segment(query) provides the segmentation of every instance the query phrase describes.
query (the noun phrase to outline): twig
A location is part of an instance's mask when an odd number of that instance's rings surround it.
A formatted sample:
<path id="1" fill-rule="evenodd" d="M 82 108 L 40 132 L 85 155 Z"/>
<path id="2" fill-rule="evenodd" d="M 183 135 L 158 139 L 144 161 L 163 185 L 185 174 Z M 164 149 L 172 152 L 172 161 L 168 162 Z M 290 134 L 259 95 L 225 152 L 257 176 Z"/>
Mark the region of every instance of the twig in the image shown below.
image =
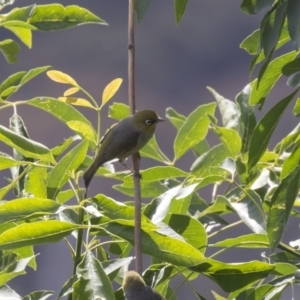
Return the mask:
<path id="1" fill-rule="evenodd" d="M 140 157 L 138 153 L 137 153 L 132 156 L 133 165 L 133 169 L 135 173 L 134 180 L 134 191 L 135 213 L 135 230 L 134 234 L 135 242 L 135 254 L 136 258 L 135 263 L 135 269 L 140 275 L 142 272 L 142 264 L 141 241 L 141 199 L 140 182 L 139 171 Z M 128 93 L 129 103 L 131 114 L 134 114 L 136 109 L 135 104 L 135 56 L 134 33 L 134 8 L 135 0 L 129 0 L 128 21 Z"/>

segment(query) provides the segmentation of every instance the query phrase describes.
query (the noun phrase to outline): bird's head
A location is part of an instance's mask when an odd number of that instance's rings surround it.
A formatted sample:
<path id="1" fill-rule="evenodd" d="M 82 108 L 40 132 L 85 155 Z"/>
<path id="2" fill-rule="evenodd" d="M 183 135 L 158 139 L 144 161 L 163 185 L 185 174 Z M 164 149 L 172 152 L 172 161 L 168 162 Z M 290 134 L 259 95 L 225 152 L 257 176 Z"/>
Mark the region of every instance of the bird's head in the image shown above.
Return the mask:
<path id="1" fill-rule="evenodd" d="M 160 122 L 165 121 L 165 120 L 160 118 L 154 111 L 150 110 L 141 110 L 134 114 L 132 118 L 132 122 L 134 127 L 140 131 L 146 133 L 152 133 L 155 131 L 156 125 Z"/>

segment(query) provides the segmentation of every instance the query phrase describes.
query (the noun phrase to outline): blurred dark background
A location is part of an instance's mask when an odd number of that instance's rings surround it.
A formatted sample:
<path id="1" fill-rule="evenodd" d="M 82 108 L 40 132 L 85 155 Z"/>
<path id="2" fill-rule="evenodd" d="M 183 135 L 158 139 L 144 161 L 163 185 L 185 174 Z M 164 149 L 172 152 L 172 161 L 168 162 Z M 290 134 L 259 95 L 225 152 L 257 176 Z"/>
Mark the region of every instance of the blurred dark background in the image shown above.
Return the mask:
<path id="1" fill-rule="evenodd" d="M 241 0 L 189 0 L 186 12 L 178 27 L 175 24 L 173 1 L 153 1 L 142 23 L 136 30 L 136 93 L 137 109 L 152 108 L 163 118 L 167 107 L 172 107 L 186 116 L 199 105 L 215 101 L 205 86 L 210 86 L 227 98 L 233 100 L 238 92 L 249 82 L 249 65 L 251 58 L 246 52 L 239 48 L 241 41 L 254 30 L 258 28 L 262 15 L 250 16 L 242 12 L 240 8 Z M 120 0 L 55 1 L 64 5 L 74 4 L 87 8 L 110 24 L 109 26 L 91 25 L 80 26 L 62 31 L 33 33 L 33 48 L 29 49 L 22 45 L 18 63 L 11 65 L 0 55 L 1 70 L 0 82 L 15 72 L 47 65 L 70 75 L 99 101 L 105 86 L 114 78 L 121 77 L 124 81 L 119 91 L 111 102 L 127 102 L 127 1 Z M 11 286 L 23 296 L 34 290 L 54 290 L 57 296 L 62 286 L 71 273 L 72 263 L 66 244 L 62 243 L 36 247 L 38 267 L 37 271 L 28 270 L 27 275 L 19 277 L 12 282 Z M 18 106 L 18 112 L 25 122 L 31 138 L 44 144 L 50 148 L 60 143 L 73 133 L 57 120 L 43 112 L 26 106 Z M 59 97 L 69 87 L 53 82 L 44 73 L 24 86 L 12 99 L 17 100 L 24 100 L 39 96 Z M 157 129 L 157 140 L 167 155 L 173 160 L 173 141 L 176 133 L 170 123 L 165 123 Z M 208 299 L 213 299 L 211 289 L 220 294 L 226 295 L 211 281 L 201 275 L 194 284 L 200 293 Z M 110 188 L 112 181 L 101 182 L 101 177 L 93 180 L 90 193 L 95 194 L 99 192 L 99 184 L 105 188 L 100 191 L 121 201 L 129 199 Z M 261 251 L 233 250 L 234 254 L 220 256 L 216 259 L 240 261 L 260 258 Z M 291 130 L 298 122 L 289 116 L 280 125 L 277 135 L 276 142 Z M 273 93 L 266 106 L 269 107 L 286 95 L 288 90 L 283 81 Z M 187 154 L 176 164 L 188 172 L 194 158 L 191 154 Z M 299 228 L 298 222 L 290 222 L 285 235 L 286 240 L 295 240 L 298 236 L 298 229 L 290 233 L 290 228 Z M 0 110 L 0 124 L 7 126 L 9 118 L 13 113 L 12 109 Z M 178 290 L 178 299 L 195 299 L 188 286 Z M 107 117 L 107 106 L 104 111 L 101 128 L 106 128 L 114 122 Z M 83 113 L 96 125 L 96 114 L 87 109 L 81 109 Z M 1 40 L 8 38 L 17 39 L 7 30 L 0 28 Z M 29 0 L 16 0 L 15 6 L 26 6 L 35 3 Z M 141 164 L 143 168 L 156 165 L 155 161 L 144 159 Z M 10 177 L 9 171 L 1 172 L 0 187 L 6 184 L 4 177 Z M 244 234 L 249 232 L 245 227 L 228 235 Z M 0 151 L 12 152 L 4 144 L 0 142 Z M 291 289 L 285 293 L 284 299 L 291 299 Z M 37 4 L 52 3 L 52 1 L 38 1 Z M 4 12 L 10 11 L 11 7 L 7 7 Z M 182 281 L 177 280 L 174 286 Z M 9 194 L 6 199 L 13 198 Z"/>

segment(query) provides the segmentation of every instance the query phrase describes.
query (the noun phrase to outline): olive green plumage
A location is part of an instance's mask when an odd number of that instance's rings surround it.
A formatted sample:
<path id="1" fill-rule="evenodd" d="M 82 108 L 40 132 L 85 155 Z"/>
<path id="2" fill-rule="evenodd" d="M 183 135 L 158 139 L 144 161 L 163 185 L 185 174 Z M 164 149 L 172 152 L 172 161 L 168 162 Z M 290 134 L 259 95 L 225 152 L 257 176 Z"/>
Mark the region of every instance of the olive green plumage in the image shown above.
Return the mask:
<path id="1" fill-rule="evenodd" d="M 124 276 L 122 288 L 123 288 L 124 294 L 126 300 L 165 300 L 160 294 L 150 287 L 146 285 L 143 279 L 137 272 L 133 271 L 127 271 Z"/>
<path id="2" fill-rule="evenodd" d="M 92 179 L 98 168 L 106 162 L 116 158 L 118 158 L 121 163 L 126 166 L 124 162 L 127 157 L 137 152 L 150 140 L 154 133 L 157 123 L 163 121 L 153 110 L 142 110 L 127 118 L 126 118 L 110 128 L 100 142 L 100 148 L 96 157 L 92 164 L 85 172 L 83 176 L 86 188 L 88 187 Z"/>

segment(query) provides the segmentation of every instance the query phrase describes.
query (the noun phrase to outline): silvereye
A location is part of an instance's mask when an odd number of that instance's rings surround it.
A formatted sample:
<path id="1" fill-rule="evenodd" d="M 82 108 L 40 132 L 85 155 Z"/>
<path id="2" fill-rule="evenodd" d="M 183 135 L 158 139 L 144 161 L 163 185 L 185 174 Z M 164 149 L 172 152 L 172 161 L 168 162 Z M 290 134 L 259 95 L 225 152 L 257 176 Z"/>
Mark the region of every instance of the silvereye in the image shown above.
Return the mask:
<path id="1" fill-rule="evenodd" d="M 159 118 L 155 112 L 151 110 L 142 110 L 112 126 L 101 140 L 100 143 L 100 148 L 96 157 L 92 164 L 85 172 L 83 176 L 86 188 L 88 187 L 92 179 L 98 168 L 106 162 L 116 158 L 126 167 L 128 168 L 124 162 L 127 157 L 137 152 L 150 140 L 154 133 L 157 123 L 165 120 Z"/>
<path id="2" fill-rule="evenodd" d="M 143 279 L 137 272 L 133 271 L 127 271 L 124 276 L 122 288 L 123 288 L 124 294 L 126 300 L 165 300 L 160 294 L 150 287 L 146 285 Z"/>

